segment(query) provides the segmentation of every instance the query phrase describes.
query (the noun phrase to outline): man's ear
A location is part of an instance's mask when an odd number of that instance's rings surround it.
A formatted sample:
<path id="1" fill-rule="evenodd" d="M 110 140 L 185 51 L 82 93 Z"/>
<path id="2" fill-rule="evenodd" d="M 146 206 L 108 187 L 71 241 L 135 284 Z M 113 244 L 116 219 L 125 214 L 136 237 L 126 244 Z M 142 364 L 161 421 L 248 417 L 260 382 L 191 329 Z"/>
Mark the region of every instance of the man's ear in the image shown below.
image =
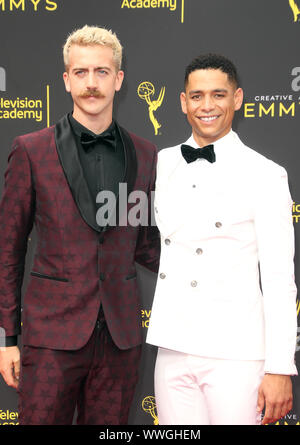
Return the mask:
<path id="1" fill-rule="evenodd" d="M 67 92 L 70 92 L 70 87 L 69 76 L 68 72 L 64 72 L 63 75 L 63 79 L 65 84 L 65 88 Z"/>
<path id="2" fill-rule="evenodd" d="M 186 94 L 183 92 L 181 92 L 180 97 L 181 107 L 184 114 L 187 114 L 186 99 Z"/>
<path id="3" fill-rule="evenodd" d="M 238 88 L 235 92 L 234 95 L 235 107 L 235 111 L 239 110 L 241 108 L 243 101 L 244 94 L 242 88 Z"/>
<path id="4" fill-rule="evenodd" d="M 116 84 L 115 91 L 119 91 L 121 88 L 124 78 L 124 71 L 121 71 L 121 70 L 117 72 L 116 80 Z"/>

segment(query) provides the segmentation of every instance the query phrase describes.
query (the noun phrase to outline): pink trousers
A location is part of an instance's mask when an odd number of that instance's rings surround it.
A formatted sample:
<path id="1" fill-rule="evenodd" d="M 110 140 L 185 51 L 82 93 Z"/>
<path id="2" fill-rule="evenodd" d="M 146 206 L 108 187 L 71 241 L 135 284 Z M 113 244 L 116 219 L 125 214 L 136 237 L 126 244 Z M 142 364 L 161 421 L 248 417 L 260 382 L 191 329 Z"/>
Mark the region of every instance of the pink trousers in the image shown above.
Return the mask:
<path id="1" fill-rule="evenodd" d="M 261 413 L 257 413 L 257 405 L 258 389 L 264 374 L 264 361 L 243 361 L 205 358 L 165 349 L 159 347 L 155 369 L 155 394 L 159 423 L 161 425 L 259 425 L 261 421 Z"/>

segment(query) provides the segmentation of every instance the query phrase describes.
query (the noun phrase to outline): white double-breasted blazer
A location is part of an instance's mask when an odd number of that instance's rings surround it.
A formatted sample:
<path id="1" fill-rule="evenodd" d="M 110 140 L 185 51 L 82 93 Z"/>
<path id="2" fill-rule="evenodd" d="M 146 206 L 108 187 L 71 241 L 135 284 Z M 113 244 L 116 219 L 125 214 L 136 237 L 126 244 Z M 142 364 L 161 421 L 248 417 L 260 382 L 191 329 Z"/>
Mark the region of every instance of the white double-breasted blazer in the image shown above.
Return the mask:
<path id="1" fill-rule="evenodd" d="M 181 145 L 161 150 L 159 154 L 154 208 L 156 221 L 161 234 L 161 256 L 159 273 L 147 336 L 147 343 L 170 349 L 200 356 L 230 359 L 251 360 L 265 360 L 265 372 L 287 374 L 297 374 L 294 358 L 297 331 L 296 292 L 294 277 L 294 232 L 292 218 L 292 203 L 285 169 L 243 144 L 235 132 L 231 131 L 226 136 L 214 143 L 216 162 L 211 164 L 203 158 L 189 164 L 182 158 Z M 198 147 L 192 136 L 184 143 Z"/>

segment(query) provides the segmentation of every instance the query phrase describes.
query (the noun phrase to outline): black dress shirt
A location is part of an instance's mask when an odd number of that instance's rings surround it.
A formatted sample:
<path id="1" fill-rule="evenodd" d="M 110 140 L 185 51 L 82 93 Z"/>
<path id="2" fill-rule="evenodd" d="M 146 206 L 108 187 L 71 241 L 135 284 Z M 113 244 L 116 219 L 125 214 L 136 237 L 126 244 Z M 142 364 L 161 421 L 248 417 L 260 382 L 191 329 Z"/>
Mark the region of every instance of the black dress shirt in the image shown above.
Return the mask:
<path id="1" fill-rule="evenodd" d="M 107 130 L 112 130 L 115 134 L 116 140 L 116 144 L 115 148 L 108 146 L 104 143 L 98 141 L 86 149 L 82 145 L 80 139 L 82 133 L 88 133 L 95 136 L 95 134 L 76 121 L 73 116 L 69 113 L 69 120 L 74 133 L 78 149 L 79 160 L 82 166 L 84 176 L 88 186 L 92 199 L 95 204 L 95 209 L 99 208 L 100 204 L 96 204 L 96 197 L 99 192 L 105 190 L 112 191 L 117 198 L 119 192 L 119 183 L 123 181 L 125 170 L 125 157 L 123 144 L 117 127 L 114 121 Z"/>

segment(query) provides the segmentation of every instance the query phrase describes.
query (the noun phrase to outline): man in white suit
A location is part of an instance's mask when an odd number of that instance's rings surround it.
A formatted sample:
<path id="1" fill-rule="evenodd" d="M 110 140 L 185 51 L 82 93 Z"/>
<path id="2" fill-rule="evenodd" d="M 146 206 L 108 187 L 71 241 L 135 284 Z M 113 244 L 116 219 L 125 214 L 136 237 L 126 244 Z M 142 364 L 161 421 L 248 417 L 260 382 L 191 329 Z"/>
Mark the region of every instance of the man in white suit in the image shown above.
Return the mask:
<path id="1" fill-rule="evenodd" d="M 243 144 L 232 128 L 234 113 L 242 106 L 243 92 L 238 85 L 236 69 L 230 61 L 221 56 L 209 54 L 193 60 L 186 70 L 185 91 L 180 94 L 181 106 L 192 128 L 192 135 L 184 144 L 162 150 L 159 154 L 156 188 L 155 209 L 156 221 L 161 233 L 162 249 L 159 274 L 147 338 L 148 343 L 159 346 L 155 372 L 155 392 L 160 424 L 264 424 L 273 422 L 287 414 L 292 407 L 292 385 L 290 376 L 297 374 L 294 359 L 297 325 L 296 302 L 296 288 L 294 280 L 294 236 L 291 211 L 292 203 L 289 191 L 286 170 Z"/>

